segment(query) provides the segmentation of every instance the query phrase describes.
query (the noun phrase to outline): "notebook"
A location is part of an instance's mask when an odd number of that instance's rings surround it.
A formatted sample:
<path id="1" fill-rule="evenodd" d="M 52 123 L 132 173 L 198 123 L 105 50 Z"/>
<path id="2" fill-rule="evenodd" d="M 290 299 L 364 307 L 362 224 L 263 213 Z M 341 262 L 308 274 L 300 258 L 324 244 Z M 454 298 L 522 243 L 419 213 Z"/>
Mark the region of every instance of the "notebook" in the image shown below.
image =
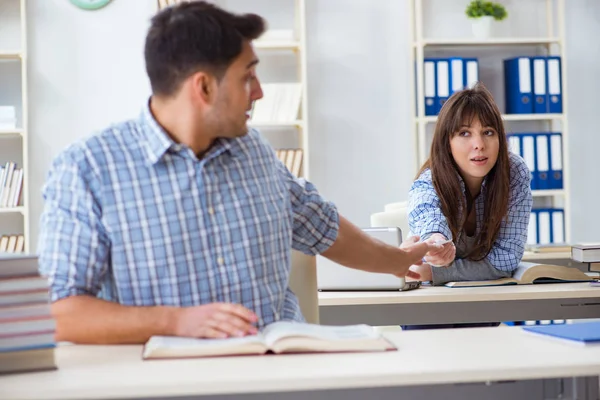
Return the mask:
<path id="1" fill-rule="evenodd" d="M 593 321 L 591 322 L 585 322 L 568 324 L 529 326 L 523 327 L 523 330 L 532 333 L 542 335 L 553 338 L 561 339 L 584 345 L 600 344 L 600 321 Z"/>

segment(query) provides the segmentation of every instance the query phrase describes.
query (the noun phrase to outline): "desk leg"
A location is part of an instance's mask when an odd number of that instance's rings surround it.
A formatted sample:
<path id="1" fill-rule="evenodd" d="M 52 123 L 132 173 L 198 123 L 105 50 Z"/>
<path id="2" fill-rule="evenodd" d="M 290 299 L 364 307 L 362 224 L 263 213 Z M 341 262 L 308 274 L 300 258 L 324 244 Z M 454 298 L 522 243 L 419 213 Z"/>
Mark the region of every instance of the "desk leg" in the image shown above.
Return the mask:
<path id="1" fill-rule="evenodd" d="M 481 399 L 496 400 L 599 400 L 598 376 L 577 378 L 515 381 L 498 382 L 399 387 L 387 387 L 291 392 L 262 393 L 216 396 L 177 398 L 181 400 L 236 400 L 240 399 L 249 400 L 353 400 L 378 399 L 449 400 Z M 156 400 L 168 400 L 166 399 L 152 399 Z"/>

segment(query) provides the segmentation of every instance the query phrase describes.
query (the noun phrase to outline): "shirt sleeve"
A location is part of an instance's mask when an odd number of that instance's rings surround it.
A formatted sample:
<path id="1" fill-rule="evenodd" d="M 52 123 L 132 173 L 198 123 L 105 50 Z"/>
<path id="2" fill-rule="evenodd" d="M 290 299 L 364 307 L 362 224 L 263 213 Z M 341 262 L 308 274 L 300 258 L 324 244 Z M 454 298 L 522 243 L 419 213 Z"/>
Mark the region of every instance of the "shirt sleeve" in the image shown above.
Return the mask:
<path id="1" fill-rule="evenodd" d="M 40 219 L 40 233 L 38 245 L 39 266 L 41 274 L 48 277 L 52 301 L 76 295 L 87 295 L 96 296 L 100 290 L 101 283 L 108 269 L 110 244 L 101 222 L 101 208 L 98 200 L 99 180 L 93 176 L 92 169 L 86 161 L 84 150 L 79 148 L 72 148 L 57 157 L 54 161 L 43 189 L 44 208 Z"/>
<path id="2" fill-rule="evenodd" d="M 513 272 L 518 266 L 524 254 L 530 216 L 533 203 L 532 193 L 530 188 L 531 176 L 529 171 L 523 159 L 510 152 L 511 162 L 511 170 L 510 175 L 511 179 L 507 218 L 502 223 L 496 240 L 491 251 L 486 258 L 494 267 L 502 271 Z"/>
<path id="3" fill-rule="evenodd" d="M 304 179 L 295 177 L 282 163 L 277 160 L 279 170 L 288 185 L 293 215 L 293 227 L 292 248 L 308 255 L 315 255 L 324 252 L 335 242 L 339 229 L 339 215 L 336 206 L 322 197 L 312 183 Z"/>
<path id="4" fill-rule="evenodd" d="M 448 267 L 432 267 L 432 282 L 434 286 L 444 285 L 445 283 L 455 281 L 472 281 L 493 280 L 512 276 L 511 272 L 499 270 L 492 266 L 487 259 L 476 261 L 465 259 L 455 259 Z"/>
<path id="5" fill-rule="evenodd" d="M 439 233 L 443 235 L 448 239 L 453 239 L 446 219 L 441 209 L 441 204 L 438 196 L 434 188 L 431 178 L 431 171 L 427 169 L 418 179 L 414 181 L 409 192 L 408 201 L 408 222 L 411 235 L 419 235 L 421 240 L 425 240 L 435 233 Z"/>

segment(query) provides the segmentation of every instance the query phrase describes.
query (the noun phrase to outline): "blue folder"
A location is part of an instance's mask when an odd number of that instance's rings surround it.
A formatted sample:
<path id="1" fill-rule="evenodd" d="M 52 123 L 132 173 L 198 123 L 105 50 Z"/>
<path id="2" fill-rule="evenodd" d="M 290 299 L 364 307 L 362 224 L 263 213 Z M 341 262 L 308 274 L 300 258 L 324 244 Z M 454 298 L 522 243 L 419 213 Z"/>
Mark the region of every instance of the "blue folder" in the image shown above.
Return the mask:
<path id="1" fill-rule="evenodd" d="M 562 77 L 561 58 L 557 56 L 546 56 L 547 65 L 548 97 L 548 112 L 553 113 L 562 113 Z"/>
<path id="2" fill-rule="evenodd" d="M 506 113 L 511 114 L 529 114 L 533 113 L 533 96 L 531 70 L 531 59 L 528 57 L 518 57 L 504 60 L 504 68 Z"/>
<path id="3" fill-rule="evenodd" d="M 424 115 L 429 116 L 436 115 L 438 110 L 436 106 L 437 81 L 436 66 L 436 59 L 432 58 L 425 58 L 423 68 L 424 90 L 425 102 L 425 106 Z"/>
<path id="4" fill-rule="evenodd" d="M 551 325 L 545 325 L 527 326 L 523 328 L 526 331 L 538 334 L 545 335 L 562 339 L 566 339 L 584 344 L 591 344 L 600 343 L 600 321 L 595 321 L 591 322 L 586 322 L 569 324 Z"/>
<path id="5" fill-rule="evenodd" d="M 547 64 L 546 57 L 531 57 L 531 76 L 533 84 L 533 113 L 549 113 L 548 87 Z"/>
<path id="6" fill-rule="evenodd" d="M 550 155 L 550 189 L 563 189 L 563 163 L 562 134 L 559 132 L 550 132 L 549 135 L 550 147 L 549 151 Z"/>

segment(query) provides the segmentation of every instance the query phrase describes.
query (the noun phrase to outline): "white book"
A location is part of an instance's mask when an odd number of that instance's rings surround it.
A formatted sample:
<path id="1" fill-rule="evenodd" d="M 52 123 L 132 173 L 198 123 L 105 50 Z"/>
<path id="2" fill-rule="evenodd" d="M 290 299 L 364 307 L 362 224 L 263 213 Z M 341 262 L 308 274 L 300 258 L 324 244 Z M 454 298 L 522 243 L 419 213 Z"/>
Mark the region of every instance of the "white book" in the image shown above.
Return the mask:
<path id="1" fill-rule="evenodd" d="M 5 250 L 9 253 L 14 253 L 16 249 L 17 236 L 15 235 L 10 235 L 8 241 L 7 250 Z"/>
<path id="2" fill-rule="evenodd" d="M 274 108 L 274 100 L 276 88 L 273 84 L 262 84 L 263 97 L 259 100 L 255 101 L 253 108 L 252 116 L 251 121 L 260 123 L 261 122 L 271 122 L 272 109 Z"/>
<path id="3" fill-rule="evenodd" d="M 198 357 L 209 357 L 213 356 L 276 353 L 349 352 L 359 352 L 395 350 L 394 346 L 377 332 L 374 328 L 367 325 L 333 326 L 327 326 L 286 321 L 281 321 L 268 325 L 260 334 L 238 338 L 216 339 L 203 339 L 162 336 L 153 336 L 144 346 L 143 359 Z"/>
<path id="4" fill-rule="evenodd" d="M 19 204 L 20 195 L 22 190 L 23 181 L 23 177 L 24 173 L 23 168 L 19 168 L 17 177 L 13 181 L 13 185 L 11 185 L 11 194 L 9 202 L 9 207 L 17 207 Z"/>
<path id="5" fill-rule="evenodd" d="M 0 207 L 8 207 L 8 199 L 10 190 L 10 186 L 13 178 L 16 165 L 13 161 L 6 164 L 8 167 L 6 176 L 2 190 L 2 193 L 0 199 Z"/>
<path id="6" fill-rule="evenodd" d="M 301 98 L 302 87 L 300 83 L 289 83 L 284 85 L 285 96 L 282 102 L 282 106 L 281 120 L 288 122 L 295 121 L 298 117 L 299 110 L 300 106 Z"/>
<path id="7" fill-rule="evenodd" d="M 8 176 L 9 167 L 10 163 L 8 161 L 3 168 L 2 166 L 2 173 L 0 177 L 0 208 L 2 205 L 2 201 L 1 203 L 3 190 Z"/>

